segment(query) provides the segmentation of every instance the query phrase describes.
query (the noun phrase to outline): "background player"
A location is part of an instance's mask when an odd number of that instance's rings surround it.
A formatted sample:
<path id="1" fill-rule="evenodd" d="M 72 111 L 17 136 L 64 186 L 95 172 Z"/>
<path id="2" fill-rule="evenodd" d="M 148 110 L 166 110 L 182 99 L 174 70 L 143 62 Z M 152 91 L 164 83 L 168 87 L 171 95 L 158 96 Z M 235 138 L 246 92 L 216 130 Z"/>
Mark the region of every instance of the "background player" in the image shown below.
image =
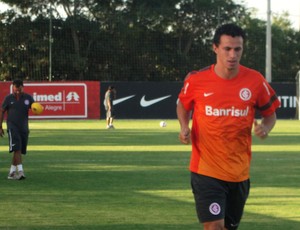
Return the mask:
<path id="1" fill-rule="evenodd" d="M 29 134 L 28 116 L 28 112 L 34 100 L 32 96 L 23 92 L 23 80 L 13 80 L 13 93 L 6 96 L 2 104 L 0 115 L 0 135 L 3 136 L 4 132 L 2 126 L 3 121 L 4 117 L 4 113 L 7 112 L 7 120 L 6 118 L 8 136 L 9 142 L 9 152 L 13 152 L 12 164 L 8 175 L 8 179 L 13 179 L 18 180 L 25 179 L 24 169 L 22 163 L 22 154 L 26 154 Z"/>
<path id="2" fill-rule="evenodd" d="M 106 115 L 107 129 L 109 129 L 114 128 L 113 123 L 115 115 L 114 107 L 113 105 L 113 101 L 116 97 L 116 90 L 114 86 L 109 86 L 105 94 L 104 104 L 106 111 Z"/>

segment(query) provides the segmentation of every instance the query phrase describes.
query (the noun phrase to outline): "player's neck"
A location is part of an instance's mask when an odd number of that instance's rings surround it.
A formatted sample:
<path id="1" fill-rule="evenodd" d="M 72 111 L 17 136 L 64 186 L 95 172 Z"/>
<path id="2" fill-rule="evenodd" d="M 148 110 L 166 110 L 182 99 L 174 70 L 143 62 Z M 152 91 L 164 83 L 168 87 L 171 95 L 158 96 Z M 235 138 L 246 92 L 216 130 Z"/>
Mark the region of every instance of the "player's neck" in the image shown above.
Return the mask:
<path id="1" fill-rule="evenodd" d="M 237 76 L 239 71 L 239 68 L 234 68 L 230 69 L 220 65 L 216 64 L 214 67 L 214 71 L 216 74 L 218 76 L 223 79 L 227 79 L 228 80 L 233 78 Z"/>
<path id="2" fill-rule="evenodd" d="M 19 101 L 20 95 L 20 94 L 14 93 L 14 95 L 17 101 L 18 99 Z"/>

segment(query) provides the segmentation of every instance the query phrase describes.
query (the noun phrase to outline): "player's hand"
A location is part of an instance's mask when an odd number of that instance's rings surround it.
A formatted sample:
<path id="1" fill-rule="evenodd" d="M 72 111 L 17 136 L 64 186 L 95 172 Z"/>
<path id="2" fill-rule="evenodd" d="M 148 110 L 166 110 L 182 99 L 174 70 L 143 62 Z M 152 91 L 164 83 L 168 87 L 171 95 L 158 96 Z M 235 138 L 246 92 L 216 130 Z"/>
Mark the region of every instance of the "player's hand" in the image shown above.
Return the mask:
<path id="1" fill-rule="evenodd" d="M 3 128 L 0 128 L 0 136 L 3 137 L 4 136 L 4 132 Z"/>
<path id="2" fill-rule="evenodd" d="M 258 124 L 257 120 L 254 120 L 254 131 L 255 135 L 262 139 L 265 139 L 268 135 L 268 131 L 266 127 L 262 124 Z"/>
<path id="3" fill-rule="evenodd" d="M 179 138 L 180 142 L 184 144 L 188 144 L 191 143 L 190 129 L 189 128 L 185 128 L 184 130 L 183 128 L 179 134 Z"/>

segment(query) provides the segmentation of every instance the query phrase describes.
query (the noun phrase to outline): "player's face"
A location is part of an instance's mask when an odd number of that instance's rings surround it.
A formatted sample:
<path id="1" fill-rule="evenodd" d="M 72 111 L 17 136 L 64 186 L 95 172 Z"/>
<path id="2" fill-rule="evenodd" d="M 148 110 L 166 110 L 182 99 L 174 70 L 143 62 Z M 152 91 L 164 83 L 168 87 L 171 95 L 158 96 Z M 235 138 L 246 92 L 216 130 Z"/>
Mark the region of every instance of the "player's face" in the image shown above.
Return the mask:
<path id="1" fill-rule="evenodd" d="M 234 70 L 238 69 L 243 50 L 243 38 L 241 37 L 234 37 L 226 35 L 222 35 L 220 38 L 220 42 L 219 46 L 214 45 L 213 48 L 217 56 L 217 64 L 230 71 L 230 70 Z"/>
<path id="2" fill-rule="evenodd" d="M 14 85 L 13 88 L 13 93 L 17 95 L 21 94 L 23 91 L 23 86 L 17 87 Z"/>

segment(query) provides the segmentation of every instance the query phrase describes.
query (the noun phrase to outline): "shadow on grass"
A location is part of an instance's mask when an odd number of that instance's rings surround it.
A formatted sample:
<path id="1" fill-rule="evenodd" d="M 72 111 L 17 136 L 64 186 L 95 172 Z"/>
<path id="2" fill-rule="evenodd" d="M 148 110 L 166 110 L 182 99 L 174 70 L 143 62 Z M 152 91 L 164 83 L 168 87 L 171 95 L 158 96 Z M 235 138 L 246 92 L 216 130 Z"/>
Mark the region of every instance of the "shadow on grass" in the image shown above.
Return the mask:
<path id="1" fill-rule="evenodd" d="M 257 214 L 249 213 L 245 212 L 244 216 L 241 222 L 240 227 L 239 229 L 246 230 L 244 229 L 251 230 L 255 229 L 260 230 L 298 230 L 300 225 L 300 222 L 286 219 L 283 217 L 279 218 L 277 217 L 273 217 L 266 215 Z M 298 215 L 294 218 L 299 220 L 300 216 L 298 212 Z"/>
<path id="2" fill-rule="evenodd" d="M 30 226 L 21 228 L 17 227 L 0 227 L 0 230 L 52 230 L 199 230 L 199 226 L 195 228 L 195 225 L 181 224 L 175 225 L 169 224 L 171 225 L 165 225 L 145 224 L 147 225 L 139 224 L 113 224 L 109 225 L 95 225 L 73 226 L 55 226 L 57 225 L 51 226 Z"/>
<path id="3" fill-rule="evenodd" d="M 11 221 L 6 217 L 7 209 L 0 218 L 1 224 L 11 226 L 3 229 L 87 229 L 138 230 L 155 229 L 162 230 L 169 229 L 192 230 L 200 229 L 194 209 L 194 204 L 189 184 L 189 172 L 181 166 L 180 162 L 170 164 L 165 158 L 171 158 L 171 153 L 162 153 L 162 162 L 157 161 L 149 166 L 150 155 L 146 156 L 144 164 L 142 158 L 132 162 L 133 168 L 126 168 L 123 162 L 126 158 L 122 158 L 118 161 L 109 161 L 117 152 L 99 154 L 105 159 L 105 163 L 91 162 L 84 162 L 85 158 L 100 156 L 93 153 L 80 154 L 75 152 L 60 161 L 35 161 L 43 155 L 32 157 L 32 163 L 28 162 L 28 178 L 24 181 L 3 181 L 1 187 L 2 208 L 6 208 L 8 204 L 18 204 L 21 214 L 17 221 Z M 248 230 L 259 229 L 294 230 L 299 229 L 299 222 L 290 220 L 284 218 L 245 212 L 240 229 Z M 71 155 L 81 156 L 82 162 L 67 161 Z M 182 159 L 184 155 L 174 152 L 175 158 Z M 61 152 L 52 153 L 58 158 L 65 154 Z M 128 153 L 127 158 L 135 159 L 137 155 Z M 295 213 L 295 219 L 300 219 L 299 214 Z M 25 195 L 19 196 L 20 189 Z M 46 227 L 38 223 L 48 223 Z M 261 178 L 263 184 L 265 178 Z M 262 202 L 262 206 L 268 205 Z M 31 225 L 31 221 L 36 223 Z M 24 226 L 20 227 L 23 222 Z"/>
<path id="4" fill-rule="evenodd" d="M 291 134 L 283 133 L 276 133 L 276 135 L 271 133 L 269 138 L 268 138 L 264 140 L 263 141 L 257 138 L 258 137 L 253 138 L 253 145 L 270 145 L 274 146 L 279 145 L 299 145 L 300 135 L 300 133 Z"/>
<path id="5" fill-rule="evenodd" d="M 2 166 L 0 170 L 0 175 L 3 175 L 1 183 L 0 229 L 43 229 L 67 229 L 148 230 L 164 230 L 168 229 L 193 230 L 200 229 L 195 213 L 193 199 L 190 187 L 188 167 L 190 151 L 179 151 L 176 146 L 175 150 L 152 151 L 151 146 L 170 145 L 181 145 L 178 140 L 178 133 L 166 130 L 92 130 L 68 130 L 34 130 L 30 138 L 30 145 L 45 145 L 68 146 L 73 147 L 68 151 L 46 151 L 32 150 L 25 158 L 25 168 L 28 178 L 24 181 L 9 181 L 5 179 L 7 172 Z M 265 186 L 287 188 L 299 188 L 300 182 L 297 176 L 299 171 L 298 156 L 293 152 L 286 151 L 274 153 L 254 153 L 251 171 L 252 188 L 261 188 Z M 255 229 L 298 230 L 300 223 L 280 216 L 275 217 L 246 211 L 242 221 L 240 229 L 246 230 Z M 261 142 L 267 145 L 285 145 L 287 140 L 283 134 L 271 138 L 266 142 Z M 103 151 L 91 151 L 87 149 L 80 151 L 76 150 L 76 146 L 110 146 L 109 150 Z M 0 162 L 9 166 L 11 155 L 5 153 Z M 127 149 L 128 146 L 148 146 L 144 151 L 136 151 Z M 290 144 L 299 144 L 299 136 L 291 136 Z M 124 146 L 124 151 L 115 151 L 113 146 Z M 263 197 L 269 194 L 262 194 L 262 206 L 267 206 L 263 201 Z M 295 213 L 295 219 L 300 220 L 299 213 Z M 279 199 L 285 199 L 283 194 Z"/>
<path id="6" fill-rule="evenodd" d="M 70 145 L 70 140 L 77 145 L 88 145 L 95 146 L 100 145 L 104 146 L 111 145 L 120 146 L 118 145 L 127 146 L 137 146 L 146 145 L 150 146 L 155 145 L 183 145 L 178 140 L 178 132 L 174 131 L 158 129 L 143 129 L 133 130 L 129 129 L 115 130 L 88 130 L 78 129 L 50 130 L 36 130 L 30 134 L 30 143 L 44 145 L 52 144 L 61 145 Z M 274 146 L 279 145 L 299 145 L 300 134 L 287 135 L 286 133 L 273 135 L 272 136 L 262 141 L 255 137 L 253 139 L 253 145 L 270 145 Z M 69 141 L 67 141 L 66 136 Z"/>
<path id="7" fill-rule="evenodd" d="M 104 146 L 109 145 L 113 145 L 117 146 L 120 145 L 124 146 L 157 145 L 182 145 L 178 140 L 178 133 L 159 129 L 157 130 L 135 130 L 123 129 L 121 130 L 50 130 L 34 130 L 30 135 L 30 143 L 33 144 L 46 145 L 55 143 L 55 145 L 68 145 L 72 144 L 81 145 L 92 145 L 90 146 L 100 145 Z"/>

